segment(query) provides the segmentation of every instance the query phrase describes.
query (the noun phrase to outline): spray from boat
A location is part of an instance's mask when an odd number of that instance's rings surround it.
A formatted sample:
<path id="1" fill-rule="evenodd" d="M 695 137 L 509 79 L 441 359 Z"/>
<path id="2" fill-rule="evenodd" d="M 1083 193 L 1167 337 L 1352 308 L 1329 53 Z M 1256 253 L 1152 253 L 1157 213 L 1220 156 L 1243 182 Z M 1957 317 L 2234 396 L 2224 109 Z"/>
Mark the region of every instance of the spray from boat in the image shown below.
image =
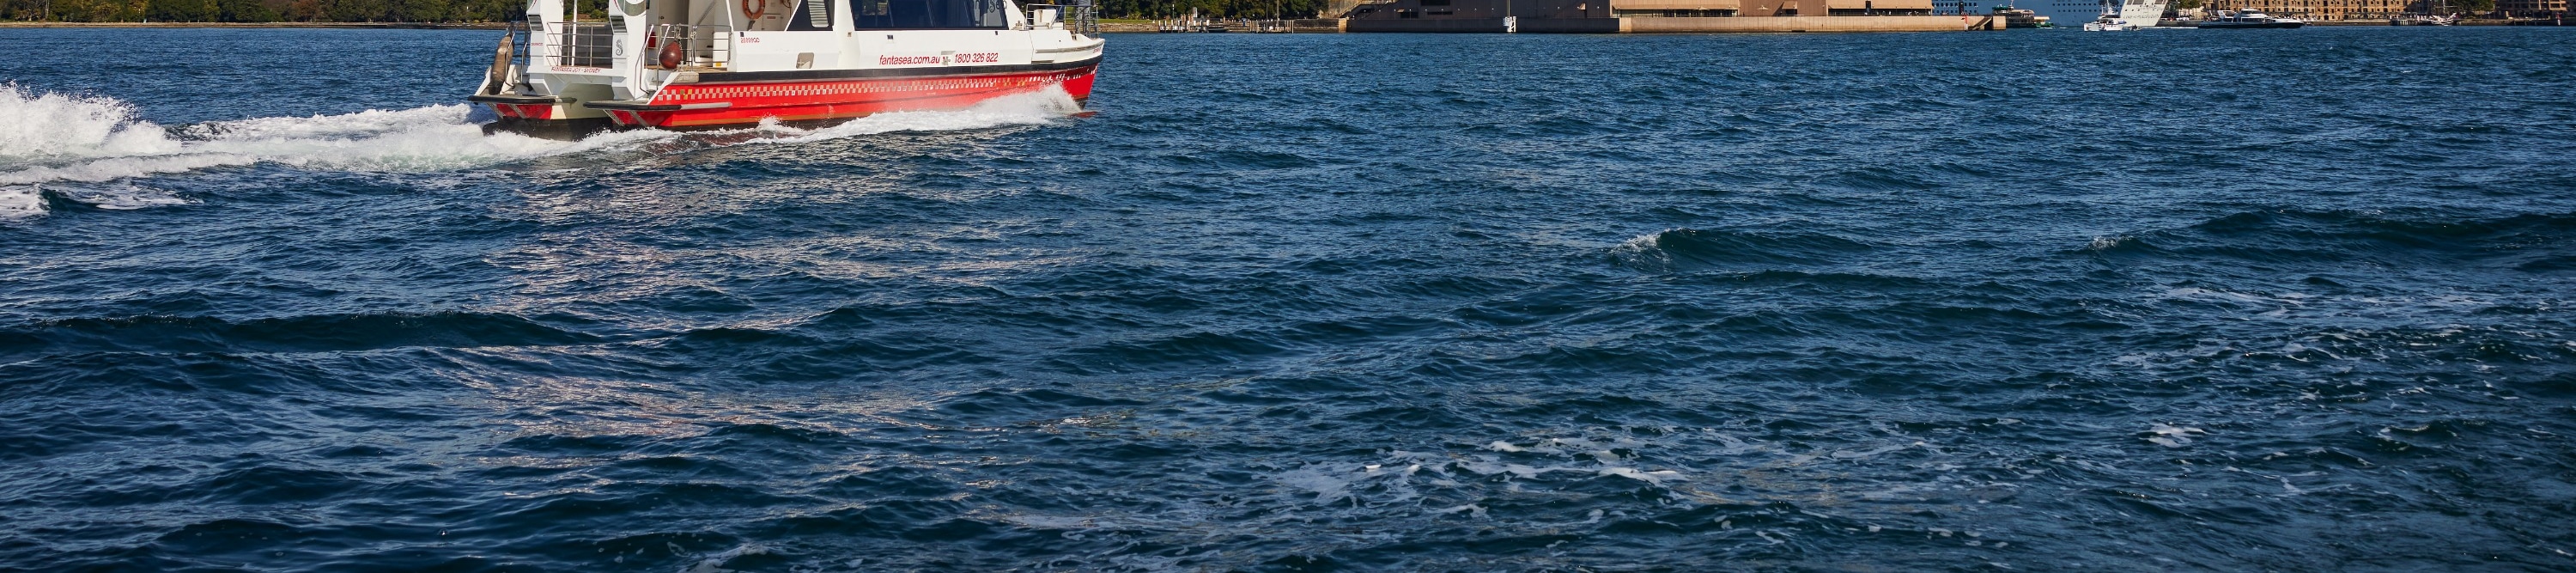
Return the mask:
<path id="1" fill-rule="evenodd" d="M 1056 122 L 1081 113 L 1079 104 L 1062 90 L 1043 90 L 992 99 L 957 110 L 884 113 L 826 128 L 808 129 L 772 124 L 725 130 L 685 133 L 656 130 L 610 132 L 568 142 L 511 134 L 484 134 L 490 114 L 462 104 L 301 117 L 267 117 L 166 127 L 141 119 L 135 106 L 116 98 L 36 92 L 0 83 L 0 220 L 49 213 L 48 198 L 114 210 L 187 203 L 188 199 L 141 180 L 264 164 L 314 171 L 420 173 L 496 167 L 536 159 L 592 152 L 652 153 L 660 144 L 681 143 L 680 151 L 763 143 L 808 143 L 848 137 L 905 132 L 959 131 Z"/>

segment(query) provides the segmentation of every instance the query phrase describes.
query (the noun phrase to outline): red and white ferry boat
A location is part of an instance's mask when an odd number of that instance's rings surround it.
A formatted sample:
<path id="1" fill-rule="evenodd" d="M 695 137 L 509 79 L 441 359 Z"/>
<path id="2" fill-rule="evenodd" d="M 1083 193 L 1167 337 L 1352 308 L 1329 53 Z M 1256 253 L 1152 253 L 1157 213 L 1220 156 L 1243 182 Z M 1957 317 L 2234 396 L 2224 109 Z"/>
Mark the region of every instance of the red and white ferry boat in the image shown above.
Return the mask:
<path id="1" fill-rule="evenodd" d="M 1103 47 L 1088 0 L 1074 6 L 1017 3 L 1012 0 L 530 0 L 526 22 L 514 23 L 471 102 L 490 106 L 501 118 L 486 128 L 554 137 L 575 137 L 606 129 L 647 127 L 669 129 L 741 127 L 773 118 L 786 123 L 830 123 L 888 111 L 958 109 L 989 99 L 1060 87 L 1078 102 L 1087 99 Z"/>

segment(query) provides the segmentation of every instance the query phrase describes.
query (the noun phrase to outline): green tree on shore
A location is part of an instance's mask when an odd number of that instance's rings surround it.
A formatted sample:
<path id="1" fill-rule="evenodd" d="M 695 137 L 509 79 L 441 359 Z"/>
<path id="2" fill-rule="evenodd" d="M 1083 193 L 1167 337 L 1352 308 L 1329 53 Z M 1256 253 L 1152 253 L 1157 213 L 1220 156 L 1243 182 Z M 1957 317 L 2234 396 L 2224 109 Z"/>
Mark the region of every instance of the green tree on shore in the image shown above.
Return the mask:
<path id="1" fill-rule="evenodd" d="M 137 21 L 144 17 L 147 7 L 147 0 L 6 0 L 5 14 L 9 19 L 27 21 L 102 22 Z"/>
<path id="2" fill-rule="evenodd" d="M 226 22 L 273 22 L 282 19 L 279 11 L 257 0 L 219 0 L 220 18 Z"/>
<path id="3" fill-rule="evenodd" d="M 148 0 L 145 15 L 149 20 L 180 22 L 205 22 L 219 20 L 221 10 L 214 0 Z"/>
<path id="4" fill-rule="evenodd" d="M 144 16 L 151 21 L 180 22 L 268 22 L 278 21 L 280 17 L 277 11 L 256 0 L 147 0 Z"/>

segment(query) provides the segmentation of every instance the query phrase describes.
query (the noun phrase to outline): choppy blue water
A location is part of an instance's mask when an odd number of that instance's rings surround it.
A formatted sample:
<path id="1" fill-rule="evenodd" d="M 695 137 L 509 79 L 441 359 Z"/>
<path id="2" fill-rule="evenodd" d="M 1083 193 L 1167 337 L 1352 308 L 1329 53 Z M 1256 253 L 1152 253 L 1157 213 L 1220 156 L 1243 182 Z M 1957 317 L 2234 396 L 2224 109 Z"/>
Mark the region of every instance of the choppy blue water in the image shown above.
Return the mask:
<path id="1" fill-rule="evenodd" d="M 1024 98 L 965 112 L 885 115 L 829 130 L 613 135 L 573 144 L 480 135 L 457 100 L 481 70 L 491 31 L 1 31 L 16 55 L 0 60 L 0 310 L 0 570 L 582 571 L 2531 570 L 2576 568 L 2576 38 L 2558 30 L 2375 28 L 2244 32 L 1653 36 L 1117 35 L 1088 119 L 1067 118 L 1061 96 Z"/>

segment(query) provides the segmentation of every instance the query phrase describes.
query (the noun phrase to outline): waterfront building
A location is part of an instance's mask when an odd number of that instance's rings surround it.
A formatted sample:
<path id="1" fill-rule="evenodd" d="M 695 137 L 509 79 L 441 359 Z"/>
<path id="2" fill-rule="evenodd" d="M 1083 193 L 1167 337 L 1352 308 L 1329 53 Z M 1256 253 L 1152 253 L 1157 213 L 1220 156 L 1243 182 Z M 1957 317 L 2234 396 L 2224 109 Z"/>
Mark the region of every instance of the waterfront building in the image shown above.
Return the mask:
<path id="1" fill-rule="evenodd" d="M 1637 32 L 1944 31 L 2003 28 L 2000 15 L 1935 15 L 1935 0 L 1387 0 L 1361 4 L 1349 12 L 1348 31 L 1463 32 L 1564 32 L 1587 33 Z"/>
<path id="2" fill-rule="evenodd" d="M 1933 8 L 1932 0 L 1610 0 L 1612 14 L 1624 17 L 1747 17 L 1810 16 L 1920 16 L 1931 15 Z"/>
<path id="3" fill-rule="evenodd" d="M 2566 14 L 2570 3 L 2566 0 L 2497 0 L 2497 12 L 2502 16 L 2521 18 L 2548 18 L 2554 15 Z"/>
<path id="4" fill-rule="evenodd" d="M 2205 7 L 2210 10 L 2254 10 L 2268 14 L 2310 20 L 2355 20 L 2392 18 L 2410 14 L 2426 13 L 2424 0 L 2211 0 Z"/>

